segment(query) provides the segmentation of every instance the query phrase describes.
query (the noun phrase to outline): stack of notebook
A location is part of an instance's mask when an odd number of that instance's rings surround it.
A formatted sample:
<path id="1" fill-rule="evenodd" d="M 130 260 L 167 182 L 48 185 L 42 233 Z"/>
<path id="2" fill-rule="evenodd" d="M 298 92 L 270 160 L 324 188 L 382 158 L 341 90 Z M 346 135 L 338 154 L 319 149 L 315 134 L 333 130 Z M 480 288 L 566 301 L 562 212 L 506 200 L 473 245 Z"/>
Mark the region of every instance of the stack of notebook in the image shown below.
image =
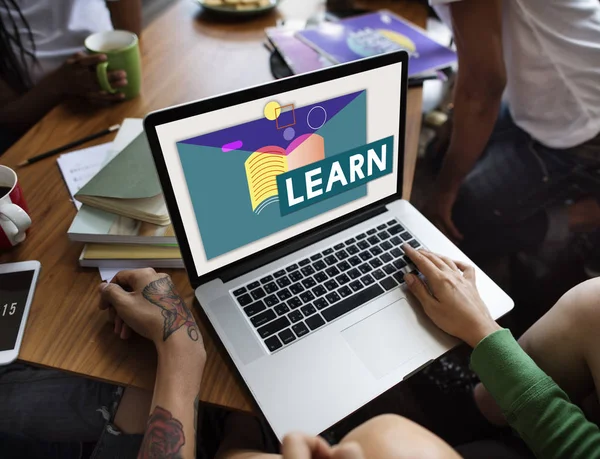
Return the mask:
<path id="1" fill-rule="evenodd" d="M 74 196 L 82 205 L 68 231 L 70 240 L 87 243 L 79 259 L 80 266 L 106 268 L 137 268 L 141 267 L 172 268 L 183 267 L 183 264 L 146 137 L 143 131 L 142 120 L 126 119 L 113 143 L 111 158 Z"/>

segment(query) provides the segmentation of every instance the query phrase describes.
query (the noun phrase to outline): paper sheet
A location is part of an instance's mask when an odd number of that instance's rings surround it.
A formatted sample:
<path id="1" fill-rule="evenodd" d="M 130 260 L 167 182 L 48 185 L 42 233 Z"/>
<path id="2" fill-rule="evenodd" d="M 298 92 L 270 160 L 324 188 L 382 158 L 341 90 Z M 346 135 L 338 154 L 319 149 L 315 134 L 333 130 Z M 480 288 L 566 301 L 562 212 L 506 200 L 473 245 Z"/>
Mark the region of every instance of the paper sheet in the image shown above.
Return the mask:
<path id="1" fill-rule="evenodd" d="M 124 269 L 106 268 L 99 268 L 99 273 L 102 280 L 105 281 L 110 282 L 118 272 L 123 270 Z"/>

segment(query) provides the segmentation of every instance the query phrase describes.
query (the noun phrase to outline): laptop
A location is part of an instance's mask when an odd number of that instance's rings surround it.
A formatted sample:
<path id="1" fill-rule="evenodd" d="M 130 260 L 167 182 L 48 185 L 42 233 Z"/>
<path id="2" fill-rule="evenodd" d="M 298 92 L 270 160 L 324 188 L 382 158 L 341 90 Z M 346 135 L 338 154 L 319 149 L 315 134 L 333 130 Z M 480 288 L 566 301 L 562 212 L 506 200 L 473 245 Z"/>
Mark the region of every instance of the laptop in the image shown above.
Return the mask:
<path id="1" fill-rule="evenodd" d="M 467 257 L 408 202 L 402 199 L 408 56 L 403 50 L 154 112 L 145 118 L 145 128 L 188 275 L 197 299 L 271 427 L 279 438 L 295 430 L 317 435 L 457 345 L 457 340 L 443 333 L 429 321 L 403 282 L 404 273 L 416 270 L 401 249 L 402 244 L 425 248 L 469 263 Z M 494 319 L 511 310 L 514 302 L 478 268 L 477 286 Z"/>

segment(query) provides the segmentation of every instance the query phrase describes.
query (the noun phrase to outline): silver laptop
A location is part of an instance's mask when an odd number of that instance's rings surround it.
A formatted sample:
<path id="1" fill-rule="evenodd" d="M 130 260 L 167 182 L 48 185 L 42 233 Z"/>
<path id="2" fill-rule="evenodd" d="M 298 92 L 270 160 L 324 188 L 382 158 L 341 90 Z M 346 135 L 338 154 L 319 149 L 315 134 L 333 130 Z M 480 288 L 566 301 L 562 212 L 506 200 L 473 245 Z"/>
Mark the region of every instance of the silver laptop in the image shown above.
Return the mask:
<path id="1" fill-rule="evenodd" d="M 457 345 L 457 341 L 440 331 L 426 318 L 403 282 L 403 274 L 415 269 L 400 248 L 405 243 L 469 262 L 465 255 L 401 196 L 402 189 L 408 57 L 405 52 L 397 52 L 270 83 L 152 113 L 145 119 L 145 127 L 189 278 L 199 302 L 259 406 L 279 438 L 292 431 L 320 433 Z M 477 287 L 495 319 L 512 309 L 513 301 L 479 269 Z"/>

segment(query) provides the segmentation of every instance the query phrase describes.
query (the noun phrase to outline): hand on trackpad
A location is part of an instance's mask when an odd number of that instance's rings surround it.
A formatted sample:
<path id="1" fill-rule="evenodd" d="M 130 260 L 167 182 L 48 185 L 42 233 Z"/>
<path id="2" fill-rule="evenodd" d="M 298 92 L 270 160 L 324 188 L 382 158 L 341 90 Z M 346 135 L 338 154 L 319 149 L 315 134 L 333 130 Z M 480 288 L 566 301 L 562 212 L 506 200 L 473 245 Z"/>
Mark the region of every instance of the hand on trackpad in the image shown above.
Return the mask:
<path id="1" fill-rule="evenodd" d="M 427 333 L 414 310 L 405 299 L 401 299 L 343 331 L 342 335 L 353 350 L 371 372 L 375 378 L 379 379 L 428 349 Z"/>

